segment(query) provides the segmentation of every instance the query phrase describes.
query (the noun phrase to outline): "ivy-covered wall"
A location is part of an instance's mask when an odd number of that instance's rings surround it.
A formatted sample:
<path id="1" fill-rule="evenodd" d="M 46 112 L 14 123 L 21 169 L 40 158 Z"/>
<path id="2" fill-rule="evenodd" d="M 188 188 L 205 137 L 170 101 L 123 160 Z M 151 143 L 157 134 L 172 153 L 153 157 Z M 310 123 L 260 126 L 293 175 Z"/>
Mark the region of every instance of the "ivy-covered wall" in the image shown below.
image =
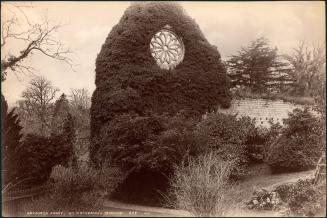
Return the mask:
<path id="1" fill-rule="evenodd" d="M 199 116 L 207 111 L 215 110 L 218 104 L 225 108 L 230 106 L 229 80 L 224 67 L 221 62 L 221 57 L 216 47 L 209 43 L 194 20 L 177 4 L 169 2 L 146 2 L 144 3 L 132 3 L 121 18 L 118 24 L 114 26 L 106 39 L 96 60 L 96 89 L 92 95 L 91 118 L 91 139 L 90 156 L 92 160 L 96 162 L 96 154 L 101 147 L 108 146 L 103 140 L 114 119 L 124 114 L 136 114 L 140 116 L 146 116 L 150 114 L 160 114 L 167 113 L 170 117 L 181 111 L 192 116 Z M 161 69 L 151 55 L 150 48 L 151 37 L 166 25 L 170 26 L 175 34 L 182 39 L 185 49 L 184 60 L 172 70 Z"/>

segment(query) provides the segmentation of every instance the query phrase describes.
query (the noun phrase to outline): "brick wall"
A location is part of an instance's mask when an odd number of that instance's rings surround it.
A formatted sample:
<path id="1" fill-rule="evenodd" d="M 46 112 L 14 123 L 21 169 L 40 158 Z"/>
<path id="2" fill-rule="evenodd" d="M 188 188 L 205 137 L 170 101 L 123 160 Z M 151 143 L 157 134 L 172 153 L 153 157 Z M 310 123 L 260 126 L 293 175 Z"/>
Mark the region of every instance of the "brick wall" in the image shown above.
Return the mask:
<path id="1" fill-rule="evenodd" d="M 234 99 L 230 108 L 226 109 L 219 108 L 218 111 L 223 113 L 234 114 L 238 114 L 238 117 L 244 115 L 250 116 L 252 118 L 256 118 L 256 124 L 262 126 L 269 127 L 270 125 L 268 122 L 271 117 L 274 123 L 278 122 L 283 125 L 282 120 L 288 117 L 288 113 L 293 111 L 296 108 L 304 108 L 304 105 L 297 105 L 287 102 L 281 100 L 277 100 L 255 99 L 246 98 L 244 99 Z"/>

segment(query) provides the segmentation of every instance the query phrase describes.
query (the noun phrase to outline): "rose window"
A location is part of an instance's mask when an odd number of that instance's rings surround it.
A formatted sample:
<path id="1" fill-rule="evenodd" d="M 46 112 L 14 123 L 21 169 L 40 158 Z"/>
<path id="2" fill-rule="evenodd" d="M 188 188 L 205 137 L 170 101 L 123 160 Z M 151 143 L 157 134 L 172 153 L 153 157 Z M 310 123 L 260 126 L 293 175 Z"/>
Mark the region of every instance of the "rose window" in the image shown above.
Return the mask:
<path id="1" fill-rule="evenodd" d="M 175 33 L 171 31 L 169 26 L 167 25 L 165 28 L 156 33 L 152 38 L 150 44 L 150 50 L 151 54 L 160 68 L 168 70 L 171 69 L 175 68 L 179 63 L 181 63 L 184 57 L 184 46 L 182 41 Z"/>

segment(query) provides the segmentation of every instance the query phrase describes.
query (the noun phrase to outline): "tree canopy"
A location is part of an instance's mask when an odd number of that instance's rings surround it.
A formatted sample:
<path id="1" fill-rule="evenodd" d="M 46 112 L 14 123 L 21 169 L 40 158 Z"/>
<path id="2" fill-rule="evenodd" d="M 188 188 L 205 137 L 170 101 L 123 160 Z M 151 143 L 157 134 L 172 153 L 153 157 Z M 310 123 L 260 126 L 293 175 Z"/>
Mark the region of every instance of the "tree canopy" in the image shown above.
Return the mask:
<path id="1" fill-rule="evenodd" d="M 283 62 L 277 52 L 277 48 L 270 48 L 269 41 L 265 38 L 260 38 L 253 41 L 247 46 L 240 49 L 237 54 L 231 56 L 231 57 L 227 62 L 229 69 L 228 73 L 232 80 L 234 86 L 248 87 L 254 92 L 260 92 L 265 91 L 269 87 L 280 85 L 280 83 L 287 83 L 287 81 L 291 81 L 287 73 L 289 69 L 287 63 Z"/>

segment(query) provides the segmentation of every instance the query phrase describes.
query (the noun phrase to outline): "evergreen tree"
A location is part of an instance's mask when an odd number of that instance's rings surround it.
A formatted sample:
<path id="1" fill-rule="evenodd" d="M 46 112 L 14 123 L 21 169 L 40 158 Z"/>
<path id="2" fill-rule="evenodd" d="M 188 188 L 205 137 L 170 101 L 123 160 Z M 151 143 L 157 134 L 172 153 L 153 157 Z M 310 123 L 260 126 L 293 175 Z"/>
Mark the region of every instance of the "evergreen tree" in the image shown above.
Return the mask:
<path id="1" fill-rule="evenodd" d="M 73 116 L 69 113 L 68 113 L 63 122 L 62 133 L 61 135 L 64 141 L 65 146 L 68 148 L 67 150 L 69 154 L 68 153 L 69 159 L 63 164 L 67 165 L 71 164 L 73 168 L 76 168 L 77 166 L 77 158 L 74 149 L 74 145 L 76 138 L 76 129 L 74 120 Z"/>
<path id="2" fill-rule="evenodd" d="M 277 48 L 271 48 L 267 39 L 265 38 L 260 38 L 254 41 L 253 41 L 246 47 L 241 48 L 236 55 L 232 55 L 230 59 L 227 61 L 229 70 L 228 74 L 232 80 L 233 86 L 248 87 L 254 92 L 259 92 L 266 91 L 268 87 L 275 87 L 286 82 L 290 80 L 287 73 L 287 64 L 280 61 L 277 52 Z"/>
<path id="3" fill-rule="evenodd" d="M 62 133 L 64 122 L 69 113 L 69 103 L 67 99 L 65 94 L 63 93 L 56 101 L 54 105 L 54 109 L 51 124 L 51 134 L 53 134 L 58 135 Z"/>
<path id="4" fill-rule="evenodd" d="M 3 173 L 4 185 L 10 183 L 14 184 L 19 181 L 19 177 L 20 177 L 17 173 L 17 165 L 20 160 L 17 153 L 19 149 L 21 143 L 20 142 L 22 136 L 21 132 L 22 128 L 19 123 L 20 123 L 19 117 L 15 112 L 15 108 L 8 113 L 7 112 L 8 108 L 7 103 L 3 95 L 1 96 L 2 118 L 2 140 L 2 153 Z"/>

